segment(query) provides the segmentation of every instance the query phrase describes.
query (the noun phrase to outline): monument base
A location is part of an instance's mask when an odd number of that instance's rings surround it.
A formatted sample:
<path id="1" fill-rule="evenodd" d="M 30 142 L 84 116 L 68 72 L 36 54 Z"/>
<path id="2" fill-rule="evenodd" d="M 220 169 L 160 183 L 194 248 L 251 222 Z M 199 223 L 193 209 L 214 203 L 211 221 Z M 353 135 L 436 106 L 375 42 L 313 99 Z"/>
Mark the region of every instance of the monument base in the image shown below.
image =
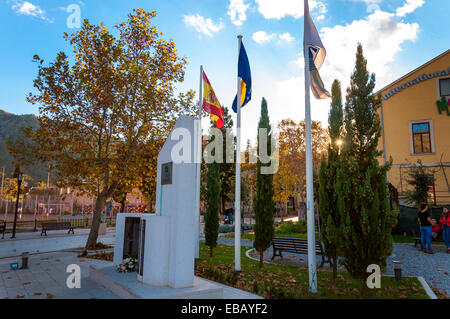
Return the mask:
<path id="1" fill-rule="evenodd" d="M 194 277 L 194 286 L 190 288 L 177 288 L 153 286 L 137 281 L 136 273 L 118 273 L 113 265 L 102 268 L 97 268 L 91 265 L 90 268 L 90 278 L 112 292 L 113 294 L 122 299 L 223 299 L 223 288 L 217 286 L 208 281 L 198 277 Z"/>

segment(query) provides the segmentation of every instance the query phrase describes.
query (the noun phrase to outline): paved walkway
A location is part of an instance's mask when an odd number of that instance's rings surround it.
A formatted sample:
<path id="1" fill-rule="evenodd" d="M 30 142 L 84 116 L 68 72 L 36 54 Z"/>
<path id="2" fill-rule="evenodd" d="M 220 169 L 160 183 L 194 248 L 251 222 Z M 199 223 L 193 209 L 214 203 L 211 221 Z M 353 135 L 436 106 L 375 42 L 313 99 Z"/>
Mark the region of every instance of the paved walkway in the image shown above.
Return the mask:
<path id="1" fill-rule="evenodd" d="M 432 255 L 424 253 L 415 248 L 413 244 L 407 244 L 395 243 L 394 248 L 393 255 L 388 258 L 386 273 L 392 275 L 394 274 L 393 265 L 392 261 L 397 260 L 402 262 L 402 274 L 406 276 L 422 276 L 431 287 L 437 288 L 443 290 L 448 295 L 450 295 L 450 254 L 446 254 L 446 249 L 444 245 L 433 245 L 433 251 L 436 253 Z"/>
<path id="2" fill-rule="evenodd" d="M 89 266 L 92 265 L 97 268 L 101 268 L 113 264 L 107 261 L 84 258 L 78 258 L 76 253 L 64 251 L 52 252 L 31 255 L 29 259 L 29 268 L 26 270 L 9 270 L 10 263 L 18 262 L 20 267 L 21 262 L 19 257 L 12 257 L 0 259 L 0 299 L 118 299 L 115 295 L 105 288 L 89 278 Z M 260 297 L 244 291 L 213 282 L 210 282 L 224 289 L 224 299 L 262 299 Z M 70 274 L 66 272 L 67 266 L 71 264 L 76 264 L 80 266 L 81 270 L 81 288 L 68 288 L 66 283 L 67 279 Z"/>
<path id="3" fill-rule="evenodd" d="M 0 259 L 0 299 L 65 299 L 117 299 L 113 294 L 93 281 L 89 277 L 89 265 L 93 264 L 98 266 L 109 262 L 98 260 L 78 258 L 76 253 L 70 252 L 53 252 L 47 253 L 31 255 L 29 259 L 29 269 L 25 270 L 9 270 L 9 263 L 18 262 L 20 258 L 15 257 Z M 81 288 L 68 288 L 66 283 L 67 279 L 70 274 L 66 272 L 67 266 L 71 264 L 78 264 L 81 269 Z"/>
<path id="4" fill-rule="evenodd" d="M 52 299 L 118 299 L 110 291 L 89 278 L 89 266 L 92 265 L 98 268 L 111 265 L 111 262 L 85 258 L 78 258 L 76 253 L 70 250 L 84 247 L 89 233 L 89 229 L 75 229 L 75 235 L 68 235 L 66 231 L 50 231 L 47 237 L 41 237 L 40 232 L 32 233 L 18 233 L 15 239 L 10 239 L 6 233 L 4 240 L 0 240 L 0 299 Z M 81 269 L 81 288 L 75 288 L 71 289 L 67 287 L 66 281 L 70 273 L 65 272 L 69 264 L 78 264 Z M 217 283 L 213 283 L 224 289 L 224 299 L 255 299 L 259 296 Z M 29 252 L 29 267 L 25 270 L 10 270 L 10 263 L 18 263 L 21 267 L 21 252 Z M 105 244 L 114 244 L 115 228 L 108 228 L 107 234 L 98 238 Z"/>
<path id="5" fill-rule="evenodd" d="M 67 234 L 67 230 L 54 231 L 48 232 L 48 236 L 40 236 L 40 232 L 35 232 L 17 233 L 15 239 L 10 239 L 11 234 L 5 234 L 5 239 L 0 239 L 0 258 L 19 256 L 24 252 L 29 252 L 30 254 L 57 251 L 84 247 L 88 237 L 89 229 L 75 229 L 75 234 Z M 108 228 L 106 236 L 99 236 L 98 241 L 107 244 L 114 244 L 115 228 Z"/>

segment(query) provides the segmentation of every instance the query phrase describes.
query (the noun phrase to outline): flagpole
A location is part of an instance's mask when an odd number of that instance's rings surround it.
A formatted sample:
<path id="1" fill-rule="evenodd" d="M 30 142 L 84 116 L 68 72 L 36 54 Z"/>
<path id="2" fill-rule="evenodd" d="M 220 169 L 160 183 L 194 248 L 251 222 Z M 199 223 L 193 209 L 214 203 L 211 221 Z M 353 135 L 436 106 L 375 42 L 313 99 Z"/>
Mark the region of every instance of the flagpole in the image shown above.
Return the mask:
<path id="1" fill-rule="evenodd" d="M 314 199 L 313 178 L 312 155 L 311 130 L 310 92 L 310 66 L 308 40 L 308 27 L 309 9 L 308 0 L 304 0 L 304 48 L 305 70 L 305 115 L 306 137 L 306 180 L 307 204 L 306 202 L 307 210 L 307 226 L 308 248 L 308 258 L 309 280 L 309 284 L 311 293 L 317 293 L 317 279 L 316 266 L 315 243 Z"/>
<path id="2" fill-rule="evenodd" d="M 200 229 L 200 198 L 201 176 L 202 150 L 202 127 L 201 123 L 202 119 L 202 93 L 203 85 L 202 87 L 203 75 L 203 67 L 201 64 L 200 68 L 199 97 L 197 129 L 197 150 L 196 163 L 197 167 L 196 186 L 196 194 L 195 217 L 195 258 L 198 259 L 200 258 L 199 253 Z"/>
<path id="3" fill-rule="evenodd" d="M 235 186 L 235 216 L 234 220 L 235 226 L 235 271 L 241 271 L 241 213 L 240 209 L 241 185 L 241 166 L 240 168 L 241 160 L 240 156 L 241 142 L 241 82 L 238 74 L 237 79 L 237 112 L 236 151 L 236 163 Z M 240 53 L 242 42 L 243 35 L 238 35 L 238 58 Z"/>

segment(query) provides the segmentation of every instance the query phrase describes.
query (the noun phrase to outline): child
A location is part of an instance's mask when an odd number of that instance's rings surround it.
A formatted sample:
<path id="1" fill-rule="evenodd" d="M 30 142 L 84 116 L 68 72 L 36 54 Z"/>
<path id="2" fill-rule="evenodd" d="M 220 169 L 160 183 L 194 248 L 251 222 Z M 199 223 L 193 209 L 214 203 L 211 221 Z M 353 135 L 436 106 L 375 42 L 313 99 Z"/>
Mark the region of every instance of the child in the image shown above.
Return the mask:
<path id="1" fill-rule="evenodd" d="M 436 219 L 432 219 L 432 233 L 431 235 L 434 240 L 436 240 L 438 236 L 440 229 L 440 228 L 439 224 L 438 224 Z"/>

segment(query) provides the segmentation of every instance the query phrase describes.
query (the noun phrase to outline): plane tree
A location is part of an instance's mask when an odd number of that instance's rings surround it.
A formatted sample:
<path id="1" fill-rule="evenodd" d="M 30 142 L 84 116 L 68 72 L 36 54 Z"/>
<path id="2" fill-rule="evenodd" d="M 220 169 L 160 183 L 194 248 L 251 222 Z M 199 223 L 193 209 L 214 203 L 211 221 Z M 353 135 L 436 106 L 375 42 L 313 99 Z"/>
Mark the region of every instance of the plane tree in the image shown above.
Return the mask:
<path id="1" fill-rule="evenodd" d="M 113 33 L 102 23 L 95 25 L 85 19 L 80 30 L 73 34 L 64 34 L 65 39 L 73 50 L 71 58 L 65 52 L 59 52 L 54 60 L 48 63 L 35 54 L 34 59 L 38 67 L 38 75 L 34 81 L 35 93 L 30 93 L 27 99 L 31 103 L 39 107 L 39 129 L 26 128 L 25 132 L 32 142 L 15 144 L 10 150 L 23 165 L 39 161 L 53 164 L 59 184 L 80 188 L 96 197 L 92 226 L 86 245 L 87 250 L 96 246 L 101 216 L 106 202 L 114 193 L 125 177 L 136 169 L 136 158 L 145 148 L 160 147 L 159 143 L 150 143 L 152 137 L 165 136 L 180 114 L 192 114 L 194 92 L 177 93 L 176 85 L 184 80 L 187 58 L 179 56 L 174 41 L 164 39 L 162 34 L 152 22 L 157 13 L 136 9 L 128 15 L 126 20 L 116 25 Z"/>

